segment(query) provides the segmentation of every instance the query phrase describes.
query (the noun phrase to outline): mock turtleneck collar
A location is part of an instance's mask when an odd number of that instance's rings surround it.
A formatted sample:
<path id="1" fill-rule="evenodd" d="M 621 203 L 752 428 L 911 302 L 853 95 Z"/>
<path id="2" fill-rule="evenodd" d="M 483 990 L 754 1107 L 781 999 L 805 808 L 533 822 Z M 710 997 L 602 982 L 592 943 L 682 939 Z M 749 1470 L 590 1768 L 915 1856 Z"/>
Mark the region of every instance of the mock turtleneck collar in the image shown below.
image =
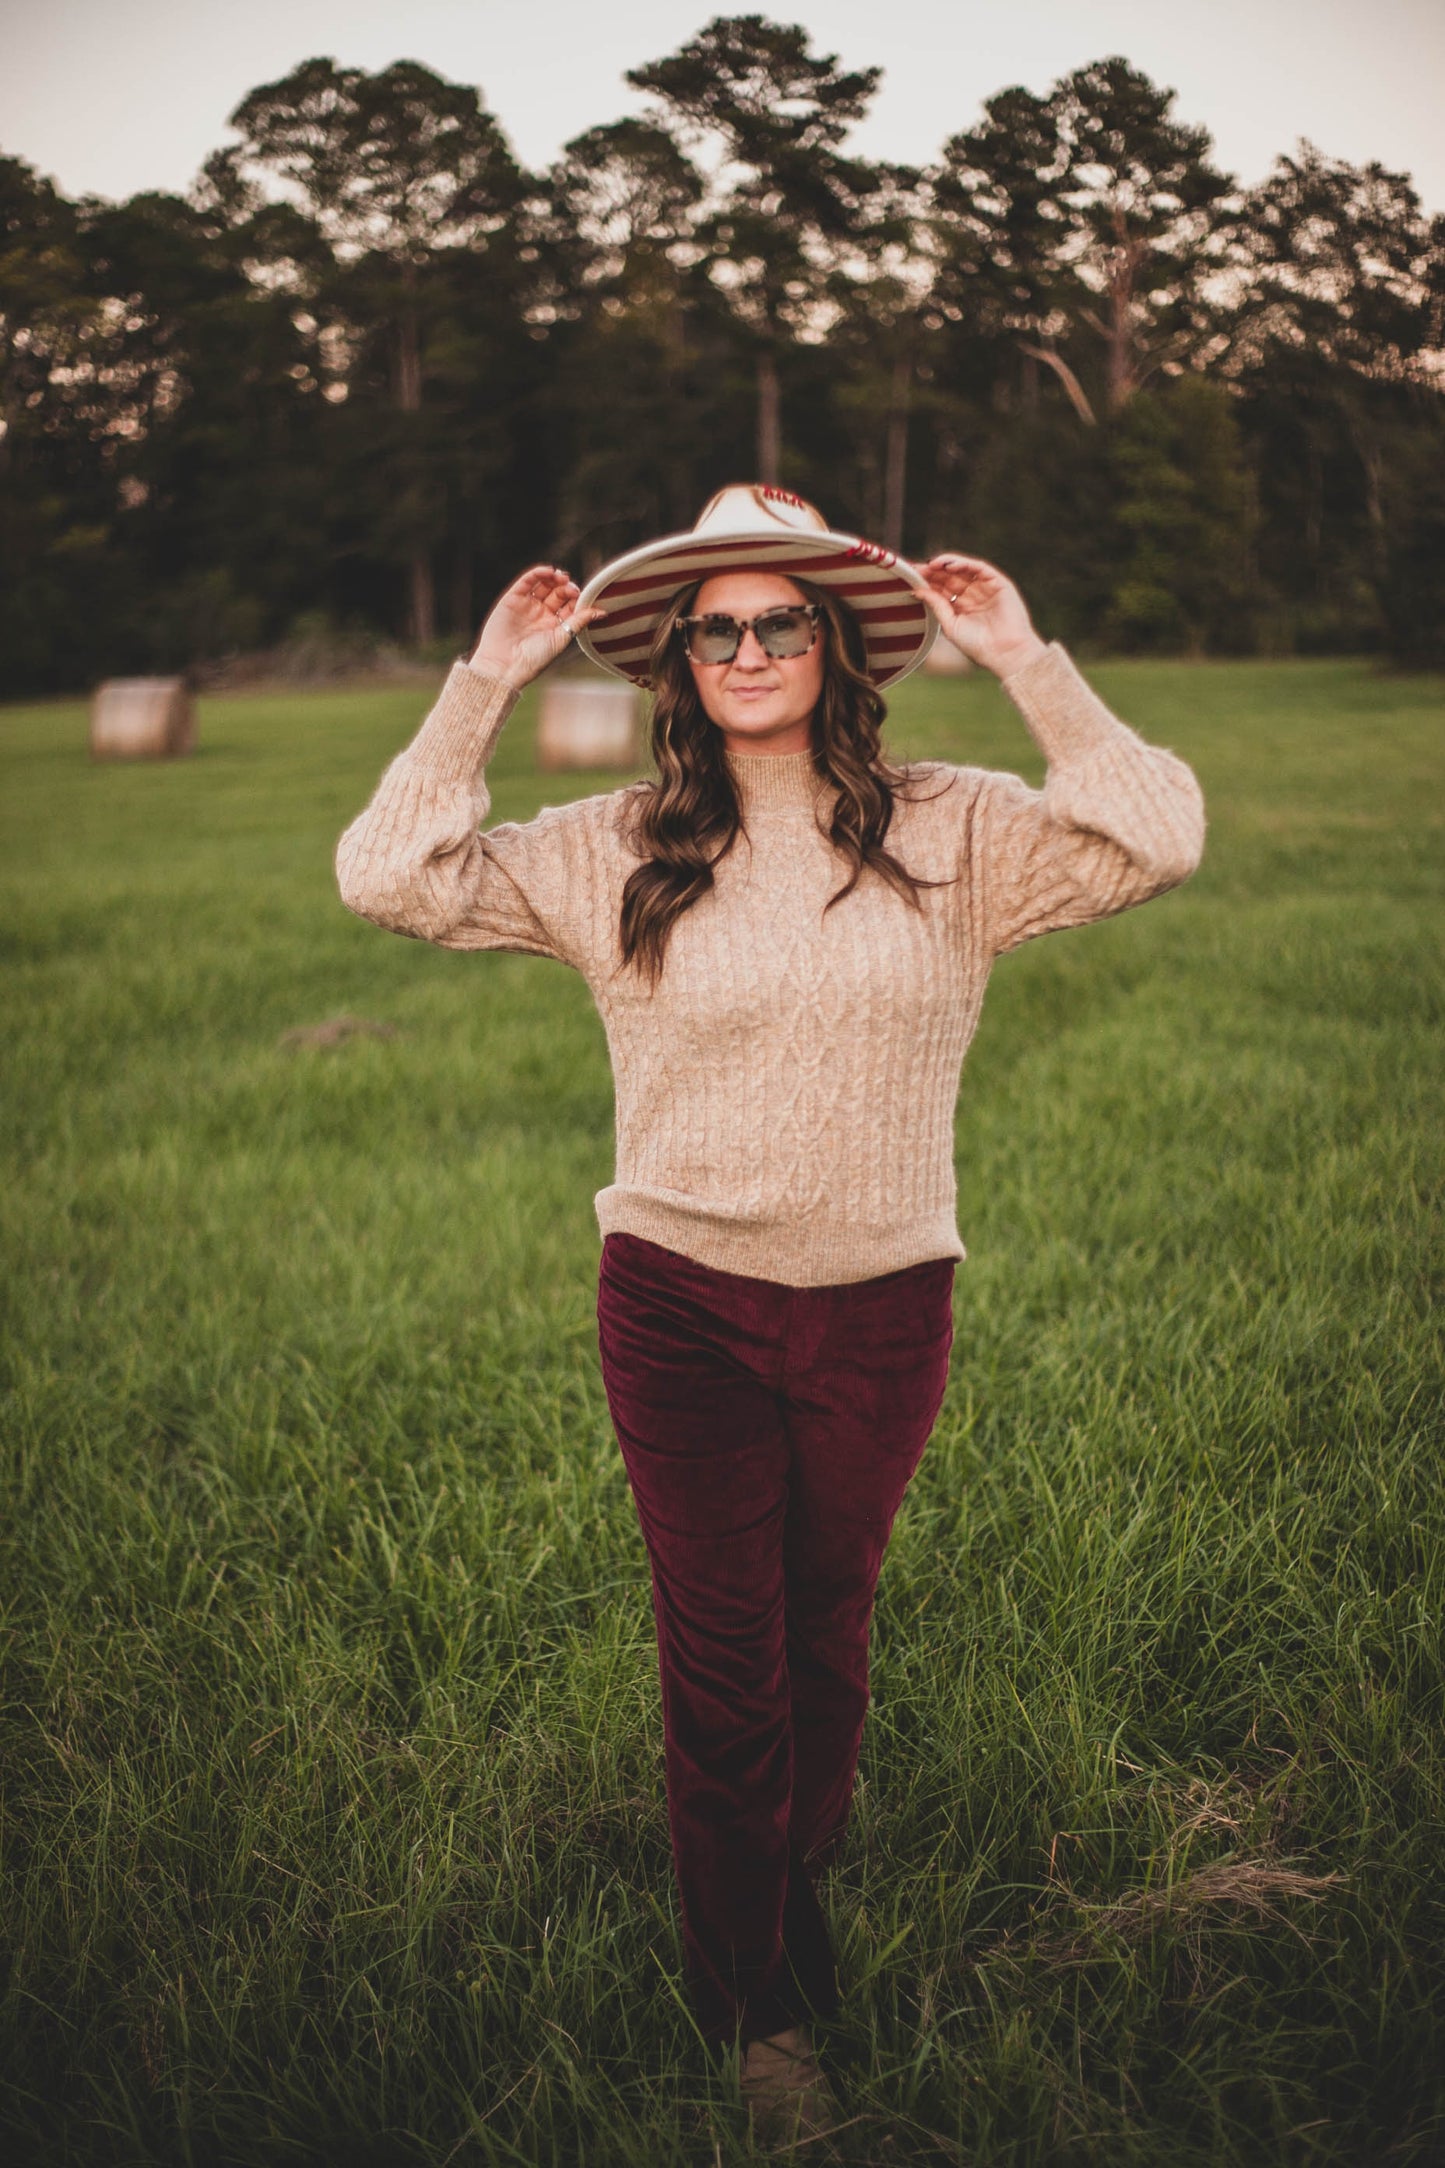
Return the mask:
<path id="1" fill-rule="evenodd" d="M 738 754 L 728 751 L 725 756 L 745 812 L 791 806 L 811 809 L 822 786 L 809 751 L 787 754 Z"/>

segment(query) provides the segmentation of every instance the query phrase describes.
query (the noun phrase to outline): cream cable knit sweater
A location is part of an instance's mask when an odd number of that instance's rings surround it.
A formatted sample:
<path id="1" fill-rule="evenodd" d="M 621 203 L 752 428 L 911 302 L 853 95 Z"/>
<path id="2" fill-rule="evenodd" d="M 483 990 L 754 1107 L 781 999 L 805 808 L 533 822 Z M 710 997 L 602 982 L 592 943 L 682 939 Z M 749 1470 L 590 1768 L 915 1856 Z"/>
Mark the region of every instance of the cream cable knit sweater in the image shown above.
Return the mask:
<path id="1" fill-rule="evenodd" d="M 344 902 L 385 928 L 459 949 L 504 949 L 555 958 L 583 973 L 606 1027 L 616 1087 L 616 1180 L 595 1199 L 601 1231 L 628 1230 L 713 1267 L 804 1287 L 854 1281 L 964 1251 L 955 1226 L 953 1116 L 961 1068 L 994 956 L 1038 934 L 1102 918 L 1168 890 L 1195 869 L 1203 843 L 1203 805 L 1192 771 L 1173 755 L 1146 745 L 1100 702 L 1056 643 L 1005 682 L 1049 765 L 1041 793 L 1008 774 L 923 762 L 897 801 L 888 844 L 912 873 L 949 884 L 923 891 L 916 911 L 874 874 L 824 916 L 843 869 L 815 818 L 817 782 L 809 754 L 733 758 L 747 831 L 717 868 L 714 889 L 675 923 L 658 989 L 617 963 L 622 886 L 636 859 L 620 832 L 627 789 L 543 810 L 534 820 L 477 831 L 490 806 L 484 767 L 516 695 L 459 663 L 415 740 L 388 768 L 370 805 L 341 837 L 336 863 Z"/>

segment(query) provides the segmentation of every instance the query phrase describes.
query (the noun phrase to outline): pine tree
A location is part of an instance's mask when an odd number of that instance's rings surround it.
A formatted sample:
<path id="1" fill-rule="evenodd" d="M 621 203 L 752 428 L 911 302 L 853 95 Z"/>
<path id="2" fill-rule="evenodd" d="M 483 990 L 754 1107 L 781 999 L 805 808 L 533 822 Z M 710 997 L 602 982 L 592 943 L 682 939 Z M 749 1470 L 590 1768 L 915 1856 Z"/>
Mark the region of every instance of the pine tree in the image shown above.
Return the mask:
<path id="1" fill-rule="evenodd" d="M 242 140 L 211 163 L 213 184 L 270 180 L 294 192 L 328 242 L 336 268 L 321 298 L 348 318 L 357 342 L 385 333 L 392 419 L 381 453 L 382 486 L 372 505 L 408 565 L 408 632 L 419 643 L 437 631 L 433 544 L 445 516 L 446 437 L 428 425 L 426 390 L 433 345 L 442 344 L 451 286 L 447 253 L 465 250 L 472 277 L 490 250 L 506 255 L 525 180 L 497 124 L 471 86 L 449 83 L 414 62 L 400 61 L 374 75 L 318 57 L 251 93 L 230 117 Z"/>
<path id="2" fill-rule="evenodd" d="M 825 315 L 828 274 L 865 225 L 869 203 L 880 183 L 876 167 L 844 157 L 839 148 L 853 123 L 863 116 L 882 73 L 876 68 L 845 72 L 835 55 L 814 55 L 804 27 L 772 24 L 757 14 L 716 18 L 673 55 L 628 72 L 628 82 L 654 95 L 662 114 L 695 143 L 719 145 L 725 163 L 709 213 L 698 224 L 714 280 L 726 296 L 753 352 L 756 392 L 756 459 L 759 480 L 778 481 L 783 457 L 780 363 L 794 339 L 816 329 Z"/>
<path id="3" fill-rule="evenodd" d="M 1209 133 L 1172 117 L 1174 95 L 1116 56 L 1074 71 L 1042 98 L 1016 87 L 987 100 L 983 125 L 950 139 L 935 177 L 949 292 L 974 318 L 1009 335 L 1022 355 L 1051 369 L 1084 422 L 1119 410 L 1159 371 L 1199 364 L 1221 339 L 1218 277 L 1234 256 L 1234 183 L 1209 162 Z"/>

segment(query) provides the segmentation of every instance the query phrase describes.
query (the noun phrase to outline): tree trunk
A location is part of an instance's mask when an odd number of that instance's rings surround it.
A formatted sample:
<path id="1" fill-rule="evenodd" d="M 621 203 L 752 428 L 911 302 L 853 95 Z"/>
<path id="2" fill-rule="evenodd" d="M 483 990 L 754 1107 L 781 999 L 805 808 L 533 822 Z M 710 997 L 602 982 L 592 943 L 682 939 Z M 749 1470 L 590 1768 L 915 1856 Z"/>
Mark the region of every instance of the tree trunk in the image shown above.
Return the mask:
<path id="1" fill-rule="evenodd" d="M 1108 276 L 1107 403 L 1110 414 L 1120 413 L 1139 385 L 1133 298 L 1144 253 L 1142 244 L 1129 235 L 1124 217 L 1116 211 L 1115 220 L 1117 239 L 1115 259 Z"/>
<path id="2" fill-rule="evenodd" d="M 902 553 L 905 509 L 912 361 L 911 351 L 905 346 L 895 358 L 892 373 L 885 450 L 883 541 L 896 553 Z"/>
<path id="3" fill-rule="evenodd" d="M 474 572 L 472 552 L 468 545 L 458 544 L 452 566 L 450 614 L 453 631 L 464 638 L 470 638 L 475 628 L 472 623 Z"/>
<path id="4" fill-rule="evenodd" d="M 1131 312 L 1127 295 L 1116 286 L 1111 298 L 1110 333 L 1107 350 L 1107 403 L 1110 414 L 1118 414 L 1127 403 L 1132 390 L 1130 363 L 1131 359 Z"/>
<path id="5" fill-rule="evenodd" d="M 413 303 L 408 298 L 399 324 L 396 355 L 396 392 L 397 404 L 403 413 L 414 414 L 420 411 L 422 402 L 421 391 L 422 386 L 419 330 Z"/>
<path id="6" fill-rule="evenodd" d="M 1045 363 L 1056 374 L 1080 419 L 1090 426 L 1096 425 L 1096 417 L 1087 396 L 1073 371 L 1053 349 L 1022 344 L 1021 351 L 1027 357 Z"/>
<path id="7" fill-rule="evenodd" d="M 433 570 L 428 553 L 421 548 L 412 553 L 409 570 L 410 584 L 409 639 L 414 646 L 428 644 L 436 638 L 436 603 Z"/>
<path id="8" fill-rule="evenodd" d="M 395 385 L 397 405 L 404 415 L 419 414 L 422 403 L 422 379 L 419 328 L 413 296 L 415 280 L 414 266 L 407 265 L 403 272 L 404 298 L 397 336 Z M 415 544 L 410 554 L 408 637 L 415 646 L 429 643 L 436 638 L 436 609 L 435 586 L 429 552 L 423 544 Z"/>
<path id="9" fill-rule="evenodd" d="M 688 323 L 685 308 L 674 293 L 663 309 L 664 341 L 672 424 L 662 440 L 668 446 L 663 468 L 667 498 L 668 524 L 673 531 L 684 531 L 691 523 L 697 512 L 695 481 L 692 464 L 682 446 L 691 433 L 685 429 L 680 437 L 675 423 L 678 415 L 686 419 L 690 411 Z"/>
<path id="10" fill-rule="evenodd" d="M 1312 426 L 1307 429 L 1307 479 L 1304 530 L 1306 556 L 1311 565 L 1317 567 L 1321 553 L 1324 513 L 1324 471 L 1322 450 L 1316 430 Z"/>
<path id="11" fill-rule="evenodd" d="M 781 444 L 780 391 L 775 353 L 771 347 L 763 347 L 759 353 L 757 367 L 757 478 L 761 483 L 776 485 L 780 479 Z"/>
<path id="12" fill-rule="evenodd" d="M 922 555 L 925 559 L 949 547 L 960 486 L 958 480 L 964 465 L 964 449 L 958 437 L 946 426 L 939 426 L 934 437 L 934 454 L 924 465 L 928 492 L 921 524 Z"/>
<path id="13" fill-rule="evenodd" d="M 1365 508 L 1368 525 L 1369 557 L 1374 578 L 1381 583 L 1386 576 L 1388 561 L 1381 453 L 1367 423 L 1353 416 L 1349 422 L 1350 433 L 1361 464 L 1365 486 Z"/>

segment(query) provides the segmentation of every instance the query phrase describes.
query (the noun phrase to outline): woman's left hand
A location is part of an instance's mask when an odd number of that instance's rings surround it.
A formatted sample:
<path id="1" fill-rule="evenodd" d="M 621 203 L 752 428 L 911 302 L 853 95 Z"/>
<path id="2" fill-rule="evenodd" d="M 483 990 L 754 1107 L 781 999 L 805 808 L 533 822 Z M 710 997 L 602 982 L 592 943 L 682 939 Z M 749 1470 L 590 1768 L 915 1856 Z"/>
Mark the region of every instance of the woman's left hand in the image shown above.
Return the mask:
<path id="1" fill-rule="evenodd" d="M 946 552 L 917 568 L 925 581 L 924 595 L 945 636 L 970 660 L 1002 677 L 1010 675 L 1044 650 L 1045 644 L 1033 629 L 1026 605 L 1014 584 L 999 570 L 982 559 Z"/>

